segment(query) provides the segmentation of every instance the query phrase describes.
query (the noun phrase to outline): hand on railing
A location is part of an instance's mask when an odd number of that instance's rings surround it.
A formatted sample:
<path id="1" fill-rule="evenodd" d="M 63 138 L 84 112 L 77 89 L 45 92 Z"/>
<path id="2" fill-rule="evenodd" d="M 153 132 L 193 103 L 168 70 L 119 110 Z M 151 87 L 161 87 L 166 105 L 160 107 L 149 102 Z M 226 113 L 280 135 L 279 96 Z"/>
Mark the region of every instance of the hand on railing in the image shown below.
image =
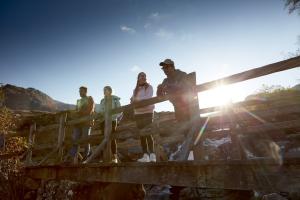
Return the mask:
<path id="1" fill-rule="evenodd" d="M 157 88 L 157 96 L 162 96 L 167 94 L 167 89 L 166 85 L 160 84 L 159 84 Z"/>

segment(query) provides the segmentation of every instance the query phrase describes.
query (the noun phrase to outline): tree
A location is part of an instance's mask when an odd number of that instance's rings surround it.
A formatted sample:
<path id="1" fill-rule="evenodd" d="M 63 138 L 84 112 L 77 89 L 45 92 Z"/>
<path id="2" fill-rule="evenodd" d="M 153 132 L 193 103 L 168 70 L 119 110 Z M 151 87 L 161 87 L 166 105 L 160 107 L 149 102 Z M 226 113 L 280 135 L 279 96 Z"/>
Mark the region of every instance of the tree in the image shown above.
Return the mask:
<path id="1" fill-rule="evenodd" d="M 285 4 L 289 11 L 289 13 L 291 13 L 295 11 L 295 10 L 299 10 L 298 11 L 300 15 L 300 0 L 286 0 L 286 4 Z"/>
<path id="2" fill-rule="evenodd" d="M 287 9 L 288 7 L 289 13 L 295 12 L 294 11 L 298 10 L 298 14 L 300 15 L 300 0 L 284 0 L 286 1 L 285 5 Z M 289 57 L 293 57 L 300 56 L 300 34 L 298 37 L 298 43 L 299 47 L 295 52 L 291 53 L 289 53 Z"/>
<path id="3" fill-rule="evenodd" d="M 0 195 L 1 199 L 21 199 L 24 194 L 22 173 L 21 173 L 20 169 L 22 165 L 19 156 L 15 156 L 7 159 L 0 159 Z M 9 109 L 4 106 L 3 101 L 5 97 L 4 93 L 2 89 L 2 85 L 0 83 L 0 137 L 4 137 L 5 134 L 8 134 L 9 131 L 14 128 L 15 124 L 14 125 L 15 118 L 13 114 Z M 25 152 L 26 148 L 27 148 L 25 138 L 19 137 L 13 137 L 8 139 L 5 143 L 3 142 L 4 147 L 0 148 L 0 156 L 2 155 L 13 154 L 17 155 L 21 153 Z"/>

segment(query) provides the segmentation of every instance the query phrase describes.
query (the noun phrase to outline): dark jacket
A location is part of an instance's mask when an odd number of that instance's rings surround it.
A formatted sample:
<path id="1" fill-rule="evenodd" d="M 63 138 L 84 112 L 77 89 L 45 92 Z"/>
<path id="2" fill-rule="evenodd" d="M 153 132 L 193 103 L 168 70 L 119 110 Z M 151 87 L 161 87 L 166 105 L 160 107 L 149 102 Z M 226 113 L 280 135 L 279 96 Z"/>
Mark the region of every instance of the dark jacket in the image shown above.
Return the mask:
<path id="1" fill-rule="evenodd" d="M 176 96 L 171 98 L 170 101 L 174 106 L 175 113 L 176 119 L 180 121 L 187 120 L 190 118 L 190 109 L 189 107 L 190 99 L 188 95 L 192 90 L 192 85 L 190 81 L 188 79 L 187 73 L 181 71 L 177 69 L 173 72 L 175 73 L 170 76 L 164 79 L 162 83 L 162 87 L 165 88 L 165 94 L 177 94 Z"/>
<path id="2" fill-rule="evenodd" d="M 166 86 L 166 93 L 168 94 L 172 94 L 180 92 L 186 92 L 190 90 L 191 89 L 191 85 L 187 79 L 187 73 L 184 72 L 180 70 L 176 69 L 173 75 L 168 77 L 163 80 L 162 84 L 165 88 Z"/>

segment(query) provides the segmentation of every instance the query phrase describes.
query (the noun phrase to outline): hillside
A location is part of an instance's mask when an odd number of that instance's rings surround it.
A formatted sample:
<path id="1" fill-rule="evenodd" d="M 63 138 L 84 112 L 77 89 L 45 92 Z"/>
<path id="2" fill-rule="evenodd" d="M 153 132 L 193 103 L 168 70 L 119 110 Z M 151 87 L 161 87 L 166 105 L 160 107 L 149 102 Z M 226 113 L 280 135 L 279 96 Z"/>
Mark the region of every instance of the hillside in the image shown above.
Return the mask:
<path id="1" fill-rule="evenodd" d="M 36 89 L 32 88 L 26 88 L 14 86 L 14 85 L 7 84 L 1 87 L 1 88 L 4 95 L 4 99 L 3 104 L 10 109 L 15 110 L 24 110 L 47 111 L 52 112 L 71 109 L 74 109 L 74 105 L 68 104 L 63 103 L 53 99 L 51 97 L 44 93 Z"/>

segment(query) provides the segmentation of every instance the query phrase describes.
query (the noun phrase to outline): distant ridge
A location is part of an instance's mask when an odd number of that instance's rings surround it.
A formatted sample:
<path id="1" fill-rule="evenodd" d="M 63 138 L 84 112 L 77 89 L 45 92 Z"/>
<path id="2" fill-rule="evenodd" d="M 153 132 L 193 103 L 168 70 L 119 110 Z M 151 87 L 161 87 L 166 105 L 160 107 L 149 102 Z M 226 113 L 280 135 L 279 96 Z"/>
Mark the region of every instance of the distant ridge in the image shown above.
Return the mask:
<path id="1" fill-rule="evenodd" d="M 4 94 L 4 99 L 3 104 L 10 109 L 15 110 L 25 110 L 46 111 L 53 112 L 65 110 L 74 109 L 75 106 L 71 104 L 62 103 L 62 102 L 52 99 L 51 97 L 44 93 L 36 89 L 32 88 L 25 88 L 16 86 L 9 84 L 7 84 L 1 87 L 1 88 Z"/>

